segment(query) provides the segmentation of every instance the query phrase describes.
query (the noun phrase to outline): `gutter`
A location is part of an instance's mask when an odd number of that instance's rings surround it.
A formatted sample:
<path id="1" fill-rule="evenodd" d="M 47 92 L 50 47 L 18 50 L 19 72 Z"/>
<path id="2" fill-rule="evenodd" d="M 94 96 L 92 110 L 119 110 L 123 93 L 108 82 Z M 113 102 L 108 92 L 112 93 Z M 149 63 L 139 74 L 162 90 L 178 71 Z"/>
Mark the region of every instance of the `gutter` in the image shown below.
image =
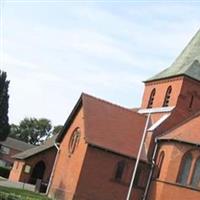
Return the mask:
<path id="1" fill-rule="evenodd" d="M 200 143 L 189 142 L 187 141 L 181 140 L 174 138 L 158 138 L 159 141 L 165 141 L 169 142 L 169 141 L 173 142 L 182 143 L 189 145 L 193 145 L 199 147 L 200 147 Z"/>
<path id="2" fill-rule="evenodd" d="M 115 151 L 101 146 L 97 145 L 93 143 L 89 143 L 86 141 L 87 144 L 89 144 L 90 147 L 91 145 L 91 147 L 99 149 L 113 154 L 119 155 L 125 157 L 129 159 L 136 160 L 137 157 L 134 157 L 130 155 L 126 155 L 126 154 Z M 142 161 L 142 159 L 139 161 L 147 164 L 149 164 L 148 161 L 143 159 Z"/>
<path id="3" fill-rule="evenodd" d="M 50 177 L 46 192 L 46 195 L 48 195 L 50 189 L 51 183 L 52 185 L 52 181 L 54 174 L 55 170 L 59 155 L 60 151 L 60 149 L 58 145 L 60 144 L 58 143 L 54 143 L 55 148 L 56 146 L 57 151 L 54 163 Z"/>
<path id="4" fill-rule="evenodd" d="M 150 187 L 150 183 L 152 178 L 155 165 L 155 159 L 158 147 L 158 141 L 156 138 L 155 141 L 156 145 L 155 145 L 153 154 L 152 159 L 151 168 L 150 173 L 148 178 L 147 183 L 144 194 L 142 200 L 146 200 L 148 192 Z"/>

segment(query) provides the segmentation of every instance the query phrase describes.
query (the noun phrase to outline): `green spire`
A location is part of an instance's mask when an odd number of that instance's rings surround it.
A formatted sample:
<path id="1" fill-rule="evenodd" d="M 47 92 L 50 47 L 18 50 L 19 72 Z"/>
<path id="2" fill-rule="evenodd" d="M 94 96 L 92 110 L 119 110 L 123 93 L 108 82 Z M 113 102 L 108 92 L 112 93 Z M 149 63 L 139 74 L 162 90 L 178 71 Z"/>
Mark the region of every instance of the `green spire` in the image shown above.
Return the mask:
<path id="1" fill-rule="evenodd" d="M 172 65 L 168 68 L 156 75 L 149 79 L 144 82 L 147 82 L 162 79 L 172 77 L 181 75 L 185 75 L 197 80 L 200 81 L 200 29 L 181 53 Z"/>

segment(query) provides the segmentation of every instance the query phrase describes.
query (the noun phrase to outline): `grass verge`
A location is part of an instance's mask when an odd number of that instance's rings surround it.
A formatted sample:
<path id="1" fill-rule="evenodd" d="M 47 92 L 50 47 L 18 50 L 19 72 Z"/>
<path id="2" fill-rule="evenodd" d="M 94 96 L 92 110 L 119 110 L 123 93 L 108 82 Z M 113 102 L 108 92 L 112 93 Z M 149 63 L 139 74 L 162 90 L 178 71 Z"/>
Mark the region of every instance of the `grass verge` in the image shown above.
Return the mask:
<path id="1" fill-rule="evenodd" d="M 22 200 L 50 200 L 49 198 L 43 195 L 33 192 L 21 189 L 11 188 L 0 186 L 0 200 L 5 199 L 5 200 L 9 199 L 7 200 L 13 200 L 11 199 L 16 200 L 14 199 L 19 200 L 17 199 Z"/>

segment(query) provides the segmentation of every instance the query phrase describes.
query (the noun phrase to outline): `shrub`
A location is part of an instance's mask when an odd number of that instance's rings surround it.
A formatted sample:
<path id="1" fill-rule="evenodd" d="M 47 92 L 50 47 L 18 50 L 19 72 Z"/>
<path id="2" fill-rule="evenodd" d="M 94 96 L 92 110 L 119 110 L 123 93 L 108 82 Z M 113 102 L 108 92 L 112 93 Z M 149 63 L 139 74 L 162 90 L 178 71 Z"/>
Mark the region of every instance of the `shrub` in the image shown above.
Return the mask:
<path id="1" fill-rule="evenodd" d="M 7 178 L 8 178 L 10 173 L 10 169 L 5 167 L 0 166 L 0 176 Z"/>
<path id="2" fill-rule="evenodd" d="M 2 192 L 0 192 L 0 199 L 3 200 L 22 200 L 20 196 L 16 196 L 15 194 L 10 194 Z"/>
<path id="3" fill-rule="evenodd" d="M 19 196 L 17 196 L 13 194 L 9 194 L 7 198 L 7 200 L 21 200 L 21 197 Z"/>
<path id="4" fill-rule="evenodd" d="M 8 194 L 1 192 L 0 193 L 0 199 L 2 200 L 6 200 L 6 199 L 8 195 Z"/>
<path id="5" fill-rule="evenodd" d="M 0 200 L 41 200 L 45 199 L 41 197 L 32 197 L 19 195 L 12 193 L 8 193 L 0 191 Z"/>

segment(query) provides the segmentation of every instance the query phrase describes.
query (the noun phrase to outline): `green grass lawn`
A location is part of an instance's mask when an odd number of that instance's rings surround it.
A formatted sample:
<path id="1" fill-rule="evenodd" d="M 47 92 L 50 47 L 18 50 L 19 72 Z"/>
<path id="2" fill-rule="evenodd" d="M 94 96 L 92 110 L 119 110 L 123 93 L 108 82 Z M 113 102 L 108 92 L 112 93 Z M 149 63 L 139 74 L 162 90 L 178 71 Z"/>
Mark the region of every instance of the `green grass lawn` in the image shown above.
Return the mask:
<path id="1" fill-rule="evenodd" d="M 20 199 L 35 200 L 50 200 L 50 199 L 43 195 L 41 195 L 37 193 L 21 189 L 11 188 L 0 186 L 0 194 L 3 193 L 16 195 L 17 196 L 22 198 Z"/>

